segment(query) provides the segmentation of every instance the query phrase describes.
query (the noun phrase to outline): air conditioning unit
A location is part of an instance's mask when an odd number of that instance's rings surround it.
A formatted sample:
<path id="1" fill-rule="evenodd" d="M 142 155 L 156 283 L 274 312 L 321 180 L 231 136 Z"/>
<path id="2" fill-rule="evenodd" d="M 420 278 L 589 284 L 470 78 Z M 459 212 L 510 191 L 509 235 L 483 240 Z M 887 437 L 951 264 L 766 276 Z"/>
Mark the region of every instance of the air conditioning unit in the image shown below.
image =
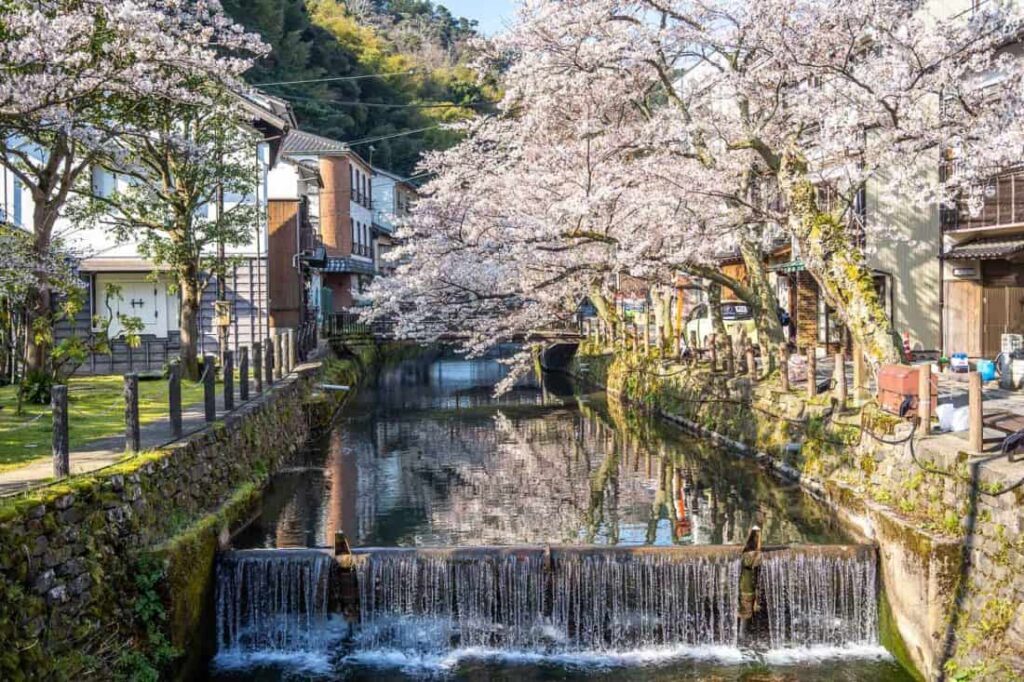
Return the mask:
<path id="1" fill-rule="evenodd" d="M 1001 334 L 1001 352 L 1008 354 L 1024 349 L 1024 335 L 1020 334 Z"/>

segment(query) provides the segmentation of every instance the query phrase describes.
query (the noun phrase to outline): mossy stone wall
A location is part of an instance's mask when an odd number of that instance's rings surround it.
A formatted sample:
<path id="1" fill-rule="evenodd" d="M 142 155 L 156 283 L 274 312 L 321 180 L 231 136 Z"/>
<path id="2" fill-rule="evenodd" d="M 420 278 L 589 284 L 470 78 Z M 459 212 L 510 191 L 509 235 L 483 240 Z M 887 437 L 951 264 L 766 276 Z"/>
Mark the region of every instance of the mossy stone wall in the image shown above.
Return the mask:
<path id="1" fill-rule="evenodd" d="M 0 680 L 145 678 L 138 670 L 153 671 L 145 662 L 152 637 L 168 630 L 185 631 L 199 616 L 209 585 L 195 576 L 210 576 L 213 559 L 210 538 L 216 536 L 222 524 L 235 521 L 246 500 L 308 435 L 311 423 L 304 406 L 319 370 L 310 367 L 304 374 L 291 376 L 223 422 L 219 422 L 175 447 L 141 455 L 109 469 L 45 488 L 0 504 Z M 140 567 L 140 557 L 217 509 L 225 513 L 164 548 L 174 605 L 166 614 L 160 604 L 145 600 L 150 587 Z M 171 646 L 161 645 L 161 662 L 175 657 Z M 163 627 L 167 618 L 175 628 Z M 172 645 L 189 646 L 180 639 Z"/>

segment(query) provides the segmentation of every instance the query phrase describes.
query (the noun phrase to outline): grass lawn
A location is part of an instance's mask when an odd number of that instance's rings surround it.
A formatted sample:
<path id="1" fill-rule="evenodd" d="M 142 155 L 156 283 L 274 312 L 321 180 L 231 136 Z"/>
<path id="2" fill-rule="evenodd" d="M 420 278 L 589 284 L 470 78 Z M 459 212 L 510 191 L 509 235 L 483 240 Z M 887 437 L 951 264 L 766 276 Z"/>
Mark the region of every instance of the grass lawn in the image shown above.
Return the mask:
<path id="1" fill-rule="evenodd" d="M 123 378 L 119 376 L 75 377 L 69 383 L 69 416 L 70 446 L 72 451 L 92 440 L 122 434 L 124 430 Z M 16 415 L 17 389 L 13 386 L 0 387 L 0 471 L 12 470 L 38 458 L 51 456 L 51 406 L 25 404 L 22 415 Z M 168 406 L 168 385 L 164 379 L 139 381 L 139 406 L 141 424 L 145 424 L 167 418 Z M 203 394 L 202 385 L 182 380 L 182 405 L 187 406 L 202 401 Z"/>

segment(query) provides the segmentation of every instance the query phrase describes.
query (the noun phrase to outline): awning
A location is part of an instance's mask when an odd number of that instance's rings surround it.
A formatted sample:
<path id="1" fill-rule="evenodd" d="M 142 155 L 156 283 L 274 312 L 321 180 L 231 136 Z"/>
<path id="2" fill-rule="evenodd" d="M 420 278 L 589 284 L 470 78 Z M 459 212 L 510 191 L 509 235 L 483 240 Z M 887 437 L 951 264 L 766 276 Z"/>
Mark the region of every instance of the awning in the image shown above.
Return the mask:
<path id="1" fill-rule="evenodd" d="M 786 274 L 790 274 L 800 272 L 806 270 L 805 265 L 801 258 L 783 263 L 768 266 L 768 271 Z"/>
<path id="2" fill-rule="evenodd" d="M 1019 255 L 1024 255 L 1024 235 L 1011 237 L 999 237 L 983 239 L 978 239 L 955 245 L 945 252 L 945 258 L 950 259 L 980 259 L 984 260 L 997 259 L 1009 259 Z"/>
<path id="3" fill-rule="evenodd" d="M 79 272 L 138 272 L 147 273 L 155 271 L 168 271 L 172 268 L 168 265 L 156 265 L 144 259 L 127 257 L 123 258 L 86 258 L 79 265 Z"/>

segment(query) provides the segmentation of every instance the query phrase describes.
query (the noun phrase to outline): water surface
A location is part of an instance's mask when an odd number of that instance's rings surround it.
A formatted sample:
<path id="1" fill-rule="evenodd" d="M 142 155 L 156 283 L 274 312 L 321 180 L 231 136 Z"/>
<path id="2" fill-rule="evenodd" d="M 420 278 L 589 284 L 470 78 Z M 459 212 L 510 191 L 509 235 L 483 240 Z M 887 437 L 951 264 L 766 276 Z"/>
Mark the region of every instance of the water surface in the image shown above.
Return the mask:
<path id="1" fill-rule="evenodd" d="M 410 547 L 542 544 L 677 545 L 742 543 L 752 525 L 761 526 L 766 544 L 851 542 L 827 511 L 795 486 L 780 484 L 749 462 L 572 384 L 563 377 L 529 378 L 498 399 L 492 388 L 506 373 L 498 361 L 444 357 L 425 361 L 409 361 L 381 373 L 373 387 L 362 389 L 329 435 L 299 455 L 287 470 L 276 476 L 259 519 L 235 541 L 238 548 L 284 548 L 329 546 L 340 529 L 356 547 Z M 214 670 L 216 680 L 398 680 L 432 678 L 471 680 L 743 681 L 748 682 L 829 680 L 897 682 L 911 679 L 878 645 L 848 642 L 838 646 L 753 651 L 732 646 L 656 646 L 618 651 L 560 653 L 472 647 L 359 648 L 345 643 L 308 653 L 226 654 L 218 658 Z M 416 632 L 406 631 L 401 639 L 415 642 Z M 339 639 L 346 626 L 335 622 Z"/>

